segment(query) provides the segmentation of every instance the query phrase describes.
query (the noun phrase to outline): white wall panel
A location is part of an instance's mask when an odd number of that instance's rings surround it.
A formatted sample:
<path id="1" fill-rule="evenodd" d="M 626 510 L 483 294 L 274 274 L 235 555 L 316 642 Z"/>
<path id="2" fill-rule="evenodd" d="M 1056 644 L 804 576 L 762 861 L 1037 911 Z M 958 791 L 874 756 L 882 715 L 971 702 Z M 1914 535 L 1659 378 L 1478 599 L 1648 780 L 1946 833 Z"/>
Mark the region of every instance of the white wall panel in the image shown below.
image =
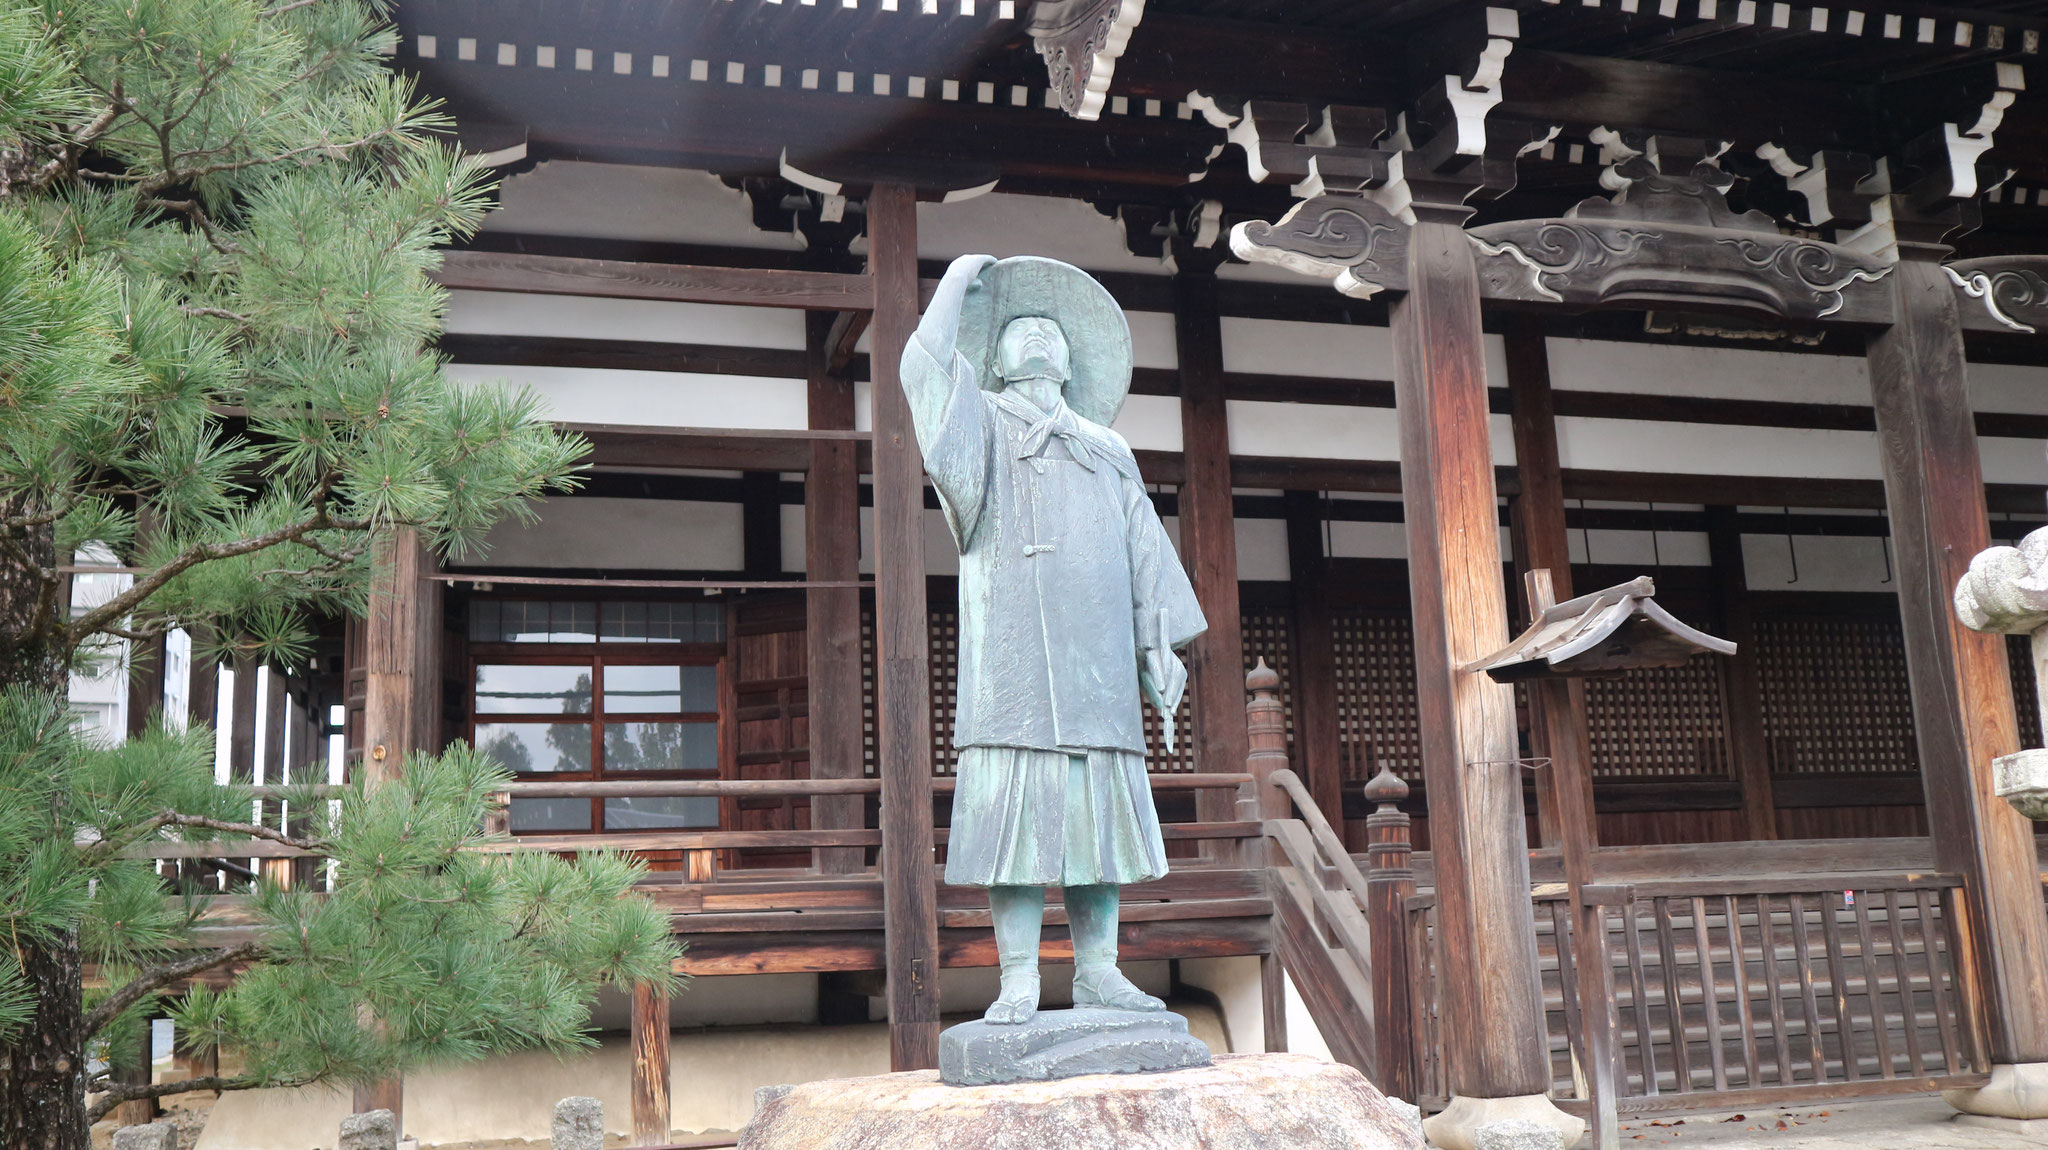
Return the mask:
<path id="1" fill-rule="evenodd" d="M 670 168 L 548 160 L 503 182 L 499 195 L 501 206 L 485 218 L 483 231 L 526 233 L 802 251 L 806 243 L 794 233 L 761 231 L 754 226 L 749 198 L 708 172 Z"/>
<path id="2" fill-rule="evenodd" d="M 1834 536 L 1796 536 L 1790 546 L 1784 535 L 1744 535 L 1743 540 L 1746 580 L 1751 592 L 1780 591 L 1805 591 L 1828 592 L 1860 591 L 1897 593 L 1896 577 L 1887 584 L 1884 545 L 1878 537 Z M 1795 549 L 1798 580 L 1792 582 Z"/>
<path id="3" fill-rule="evenodd" d="M 500 335 L 685 343 L 801 351 L 805 346 L 803 313 L 796 309 L 681 303 L 511 292 L 452 291 L 445 330 L 453 334 Z"/>
<path id="4" fill-rule="evenodd" d="M 1868 405 L 1870 398 L 1864 357 L 1762 351 L 1743 348 L 1698 347 L 1553 338 L 1547 340 L 1551 379 L 1557 389 Z M 1504 373 L 1496 381 L 1505 387 Z"/>
<path id="5" fill-rule="evenodd" d="M 1286 581 L 1290 579 L 1290 562 L 1287 544 L 1286 521 L 1277 519 L 1239 519 L 1234 520 L 1236 553 L 1239 580 Z"/>
<path id="6" fill-rule="evenodd" d="M 1328 378 L 1385 380 L 1392 378 L 1392 344 L 1388 328 L 1242 318 L 1225 316 L 1220 320 L 1225 371 L 1324 377 Z"/>
<path id="7" fill-rule="evenodd" d="M 530 524 L 511 519 L 502 520 L 487 536 L 487 554 L 456 559 L 463 566 L 725 571 L 742 569 L 742 513 L 740 504 L 594 497 L 557 497 L 537 504 L 538 520 Z"/>
<path id="8" fill-rule="evenodd" d="M 1040 255 L 1088 269 L 1166 275 L 1173 269 L 1158 259 L 1131 255 L 1125 248 L 1122 225 L 1080 200 L 992 192 L 950 204 L 922 202 L 917 205 L 918 246 L 920 259 L 950 260 L 962 254 L 981 253 L 1003 258 L 1015 255 Z"/>
<path id="9" fill-rule="evenodd" d="M 1178 397 L 1166 396 L 1132 395 L 1128 397 L 1113 427 L 1136 450 L 1178 451 L 1182 450 L 1182 431 L 1180 401 Z"/>
<path id="10" fill-rule="evenodd" d="M 1973 409 L 1979 411 L 2048 414 L 2048 367 L 1972 363 L 1967 366 L 1967 382 Z"/>
<path id="11" fill-rule="evenodd" d="M 1879 479 L 1880 467 L 1875 432 L 1773 428 L 1562 417 L 1557 420 L 1561 465 L 1573 469 L 1663 472 L 1667 473 L 1857 479 Z"/>
<path id="12" fill-rule="evenodd" d="M 546 415 L 556 421 L 660 427 L 801 430 L 807 427 L 808 416 L 805 381 L 689 373 L 527 366 L 448 364 L 445 371 L 462 384 L 501 383 L 529 387 L 541 397 Z"/>
<path id="13" fill-rule="evenodd" d="M 1226 402 L 1232 454 L 1240 455 L 1390 461 L 1399 460 L 1399 431 L 1396 411 L 1386 408 L 1342 407 L 1333 405 L 1234 400 Z M 1506 465 L 1514 462 L 1511 422 L 1507 415 L 1489 416 L 1490 445 L 1495 464 Z"/>

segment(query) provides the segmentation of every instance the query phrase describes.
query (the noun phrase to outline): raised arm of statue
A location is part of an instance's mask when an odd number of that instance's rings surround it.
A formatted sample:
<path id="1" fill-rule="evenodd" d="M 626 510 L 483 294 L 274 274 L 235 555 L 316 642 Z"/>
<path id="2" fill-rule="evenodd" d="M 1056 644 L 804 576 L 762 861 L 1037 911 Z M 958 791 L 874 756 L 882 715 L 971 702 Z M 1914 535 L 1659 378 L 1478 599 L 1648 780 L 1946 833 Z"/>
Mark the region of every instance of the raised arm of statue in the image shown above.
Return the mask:
<path id="1" fill-rule="evenodd" d="M 996 261 L 984 254 L 958 257 L 949 268 L 903 354 L 900 375 L 926 469 L 938 491 L 950 527 L 962 551 L 970 547 L 986 493 L 990 461 L 984 405 L 974 367 L 955 349 L 963 302 L 970 291 L 985 290 L 976 282 L 980 272 Z"/>

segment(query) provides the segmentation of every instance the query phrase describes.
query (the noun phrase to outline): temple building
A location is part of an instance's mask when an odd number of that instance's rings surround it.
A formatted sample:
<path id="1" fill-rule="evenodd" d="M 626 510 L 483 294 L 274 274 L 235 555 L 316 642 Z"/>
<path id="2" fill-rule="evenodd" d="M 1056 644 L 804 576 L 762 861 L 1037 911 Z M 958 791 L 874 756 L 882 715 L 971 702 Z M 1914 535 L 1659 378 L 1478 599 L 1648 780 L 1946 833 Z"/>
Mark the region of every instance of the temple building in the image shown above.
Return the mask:
<path id="1" fill-rule="evenodd" d="M 2042 742 L 2027 640 L 1965 630 L 1950 598 L 1972 555 L 2048 520 L 2048 81 L 2038 3 L 1802 5 L 1755 0 L 669 0 L 398 0 L 396 58 L 504 181 L 481 232 L 445 253 L 447 374 L 526 387 L 592 446 L 582 486 L 498 527 L 483 553 L 437 557 L 404 536 L 380 550 L 380 592 L 308 668 L 207 667 L 165 691 L 222 725 L 226 778 L 323 778 L 464 738 L 517 772 L 506 829 L 533 850 L 620 846 L 650 860 L 649 893 L 672 911 L 692 989 L 605 1002 L 598 1020 L 621 1033 L 569 1089 L 543 1061 L 446 1071 L 389 1091 L 422 1141 L 544 1136 L 546 1106 L 565 1093 L 601 1093 L 641 1146 L 738 1128 L 757 1085 L 933 1066 L 941 1023 L 989 1004 L 996 960 L 985 893 L 941 883 L 952 780 L 957 551 L 921 467 L 896 369 L 922 299 L 958 254 L 1047 255 L 1092 272 L 1128 314 L 1137 369 L 1115 429 L 1130 445 L 1207 614 L 1176 749 L 1150 761 L 1174 873 L 1124 891 L 1122 950 L 1140 984 L 1186 1008 L 1218 1049 L 1325 1053 L 1433 1113 L 1469 1100 L 1544 1098 L 1569 1113 L 1721 1109 L 1947 1089 L 1976 1109 L 2048 1057 L 2048 922 L 2033 826 L 1993 792 L 1992 759 Z M 226 1099 L 204 1147 L 264 1146 L 262 1101 Z M 1044 957 L 1071 955 L 1055 905 Z M 494 1113 L 452 1100 L 492 1082 Z"/>

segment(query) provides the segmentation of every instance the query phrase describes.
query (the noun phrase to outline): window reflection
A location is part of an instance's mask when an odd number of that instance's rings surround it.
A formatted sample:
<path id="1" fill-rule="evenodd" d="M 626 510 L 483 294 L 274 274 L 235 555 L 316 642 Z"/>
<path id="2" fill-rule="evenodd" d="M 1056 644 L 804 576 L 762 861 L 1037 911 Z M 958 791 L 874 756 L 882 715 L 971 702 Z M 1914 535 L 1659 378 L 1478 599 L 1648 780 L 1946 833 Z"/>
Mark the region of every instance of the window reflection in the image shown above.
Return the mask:
<path id="1" fill-rule="evenodd" d="M 582 772 L 591 770 L 592 737 L 590 725 L 582 723 L 479 723 L 476 728 L 475 747 L 515 773 Z"/>
<path id="2" fill-rule="evenodd" d="M 535 713 L 546 714 L 587 714 L 591 712 L 592 690 L 591 668 L 587 665 L 532 665 L 488 664 L 477 667 L 475 694 L 475 711 L 482 714 Z"/>
<path id="3" fill-rule="evenodd" d="M 582 798 L 514 798 L 509 804 L 509 829 L 515 833 L 554 831 L 586 831 L 590 829 L 591 819 L 590 801 Z"/>
<path id="4" fill-rule="evenodd" d="M 647 722 L 606 723 L 604 732 L 606 770 L 616 772 L 662 771 L 689 771 L 712 772 L 717 769 L 717 726 L 711 723 Z"/>
<path id="5" fill-rule="evenodd" d="M 714 666 L 636 666 L 608 663 L 604 669 L 604 708 L 607 713 L 711 713 L 717 711 L 717 675 Z"/>
<path id="6" fill-rule="evenodd" d="M 718 801 L 711 797 L 691 797 L 621 798 L 606 799 L 604 803 L 604 823 L 607 830 L 657 829 L 703 827 L 716 827 L 718 820 Z"/>

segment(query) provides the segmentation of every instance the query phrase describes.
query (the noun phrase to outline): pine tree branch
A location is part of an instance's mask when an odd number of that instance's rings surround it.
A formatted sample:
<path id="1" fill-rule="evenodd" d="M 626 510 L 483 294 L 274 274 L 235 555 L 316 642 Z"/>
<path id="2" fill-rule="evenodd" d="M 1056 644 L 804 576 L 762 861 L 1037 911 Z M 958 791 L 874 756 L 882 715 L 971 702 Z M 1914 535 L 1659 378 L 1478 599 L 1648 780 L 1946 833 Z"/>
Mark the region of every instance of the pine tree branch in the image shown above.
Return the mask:
<path id="1" fill-rule="evenodd" d="M 323 514 L 265 533 L 222 544 L 196 544 L 162 565 L 149 575 L 138 577 L 131 588 L 81 615 L 62 630 L 67 648 L 75 649 L 85 638 L 102 631 L 131 612 L 178 575 L 201 563 L 248 554 L 297 539 L 312 531 L 334 526 Z"/>
<path id="2" fill-rule="evenodd" d="M 216 252 L 223 255 L 237 255 L 246 254 L 244 249 L 231 241 L 223 239 L 216 230 L 210 217 L 196 199 L 180 200 L 176 201 L 153 198 L 147 202 L 152 206 L 182 214 L 197 227 Z M 236 316 L 230 312 L 205 309 L 210 314 L 218 314 L 234 318 L 247 325 L 247 318 Z M 195 309 L 187 309 L 188 313 Z"/>
<path id="3" fill-rule="evenodd" d="M 146 968 L 99 1003 L 85 1017 L 82 1024 L 85 1037 L 96 1035 L 124 1011 L 157 990 L 203 971 L 259 955 L 263 948 L 259 942 L 250 941 L 201 954 L 176 962 Z"/>
<path id="4" fill-rule="evenodd" d="M 87 1110 L 87 1123 L 96 1122 L 121 1103 L 146 1098 L 159 1098 L 183 1093 L 207 1090 L 220 1092 L 268 1087 L 289 1088 L 308 1085 L 314 1082 L 314 1078 L 271 1080 L 242 1076 L 216 1076 L 198 1077 L 175 1082 L 145 1084 L 106 1083 L 103 1096 Z"/>
<path id="5" fill-rule="evenodd" d="M 230 821 L 166 811 L 140 824 L 138 830 L 145 834 L 152 830 L 166 826 L 187 827 L 239 834 L 275 842 L 312 853 L 318 852 L 322 846 L 320 841 L 295 837 L 283 832 L 257 824 Z"/>

